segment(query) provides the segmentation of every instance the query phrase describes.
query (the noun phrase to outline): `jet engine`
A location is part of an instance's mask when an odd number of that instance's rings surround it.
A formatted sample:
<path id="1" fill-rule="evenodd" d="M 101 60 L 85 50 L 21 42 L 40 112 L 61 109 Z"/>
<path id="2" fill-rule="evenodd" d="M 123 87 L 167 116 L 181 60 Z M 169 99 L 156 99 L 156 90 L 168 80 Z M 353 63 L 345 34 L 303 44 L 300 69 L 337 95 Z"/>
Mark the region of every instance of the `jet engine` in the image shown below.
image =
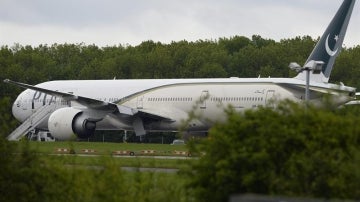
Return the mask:
<path id="1" fill-rule="evenodd" d="M 67 108 L 62 108 L 57 110 L 50 115 L 48 122 L 48 128 L 52 136 L 60 140 L 67 140 L 75 138 L 74 134 L 76 134 L 78 138 L 87 138 L 94 134 L 96 127 L 96 121 L 100 121 L 91 118 L 82 111 L 81 110 L 69 107 L 65 107 Z"/>

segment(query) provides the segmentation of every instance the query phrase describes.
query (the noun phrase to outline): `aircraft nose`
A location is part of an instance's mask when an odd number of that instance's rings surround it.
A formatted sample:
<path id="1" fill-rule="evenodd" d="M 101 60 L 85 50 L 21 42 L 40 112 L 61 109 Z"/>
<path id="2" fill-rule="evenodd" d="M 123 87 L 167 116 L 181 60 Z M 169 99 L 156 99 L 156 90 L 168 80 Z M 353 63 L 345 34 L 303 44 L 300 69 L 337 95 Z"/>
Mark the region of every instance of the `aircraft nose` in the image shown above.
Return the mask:
<path id="1" fill-rule="evenodd" d="M 12 112 L 14 117 L 21 122 L 25 121 L 29 115 L 28 112 L 29 111 L 27 107 L 26 106 L 25 99 L 26 91 L 23 91 L 17 98 L 13 104 L 12 107 Z"/>
<path id="2" fill-rule="evenodd" d="M 20 111 L 20 107 L 19 96 L 15 101 L 12 106 L 12 113 L 15 118 L 21 122 L 22 122 Z"/>

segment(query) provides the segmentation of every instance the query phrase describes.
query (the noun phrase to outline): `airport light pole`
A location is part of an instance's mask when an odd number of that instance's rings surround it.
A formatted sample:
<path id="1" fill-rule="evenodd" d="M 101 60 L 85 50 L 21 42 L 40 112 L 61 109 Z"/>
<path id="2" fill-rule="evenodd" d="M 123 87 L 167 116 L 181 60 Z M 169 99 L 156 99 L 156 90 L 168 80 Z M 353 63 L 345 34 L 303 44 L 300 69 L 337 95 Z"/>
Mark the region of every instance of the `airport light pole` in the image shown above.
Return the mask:
<path id="1" fill-rule="evenodd" d="M 305 96 L 305 101 L 308 102 L 310 97 L 309 87 L 310 79 L 310 73 L 311 69 L 309 68 L 305 68 L 304 71 L 306 71 L 306 81 Z"/>
<path id="2" fill-rule="evenodd" d="M 324 63 L 323 61 L 317 61 L 311 60 L 302 67 L 298 64 L 294 62 L 290 63 L 289 68 L 296 71 L 299 73 L 305 71 L 306 71 L 306 78 L 305 97 L 305 101 L 307 104 L 310 99 L 310 92 L 309 88 L 310 84 L 310 72 L 312 72 L 314 74 L 320 74 L 322 70 L 322 65 L 323 67 Z"/>

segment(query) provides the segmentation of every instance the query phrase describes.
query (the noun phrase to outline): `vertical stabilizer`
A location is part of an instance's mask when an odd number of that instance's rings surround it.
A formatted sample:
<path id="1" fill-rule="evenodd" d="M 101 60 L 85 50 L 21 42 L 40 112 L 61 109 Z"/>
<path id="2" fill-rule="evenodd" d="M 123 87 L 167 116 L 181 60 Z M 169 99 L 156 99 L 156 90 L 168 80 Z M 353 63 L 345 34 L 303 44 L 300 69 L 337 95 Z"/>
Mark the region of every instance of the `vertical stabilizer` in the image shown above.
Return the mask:
<path id="1" fill-rule="evenodd" d="M 349 22 L 354 5 L 355 0 L 344 0 L 342 4 L 334 17 L 330 23 L 308 58 L 304 66 L 311 61 L 323 61 L 324 63 L 322 70 L 320 74 L 314 74 L 313 75 L 311 71 L 310 80 L 327 83 L 328 81 L 336 58 L 341 51 L 343 42 Z M 306 72 L 301 72 L 295 77 L 302 80 L 306 79 Z"/>

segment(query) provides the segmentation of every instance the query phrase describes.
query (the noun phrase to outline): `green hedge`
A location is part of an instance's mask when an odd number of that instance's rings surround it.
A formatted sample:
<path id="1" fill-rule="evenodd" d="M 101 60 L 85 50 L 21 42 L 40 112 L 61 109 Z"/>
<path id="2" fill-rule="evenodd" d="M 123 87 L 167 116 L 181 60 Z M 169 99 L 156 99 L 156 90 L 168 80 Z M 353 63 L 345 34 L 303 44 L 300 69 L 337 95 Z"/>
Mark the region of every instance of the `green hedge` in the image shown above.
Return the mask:
<path id="1" fill-rule="evenodd" d="M 310 107 L 306 110 L 301 106 L 288 102 L 279 105 L 277 110 L 265 108 L 240 114 L 231 110 L 227 110 L 228 122 L 223 124 L 218 124 L 209 132 L 209 138 L 200 144 L 193 145 L 193 152 L 204 152 L 204 156 L 193 164 L 185 174 L 190 180 L 188 186 L 193 192 L 198 201 L 227 201 L 229 196 L 233 194 L 253 193 L 257 194 L 302 197 L 351 199 L 360 200 L 360 128 L 359 107 L 347 107 L 340 109 L 322 109 Z"/>

